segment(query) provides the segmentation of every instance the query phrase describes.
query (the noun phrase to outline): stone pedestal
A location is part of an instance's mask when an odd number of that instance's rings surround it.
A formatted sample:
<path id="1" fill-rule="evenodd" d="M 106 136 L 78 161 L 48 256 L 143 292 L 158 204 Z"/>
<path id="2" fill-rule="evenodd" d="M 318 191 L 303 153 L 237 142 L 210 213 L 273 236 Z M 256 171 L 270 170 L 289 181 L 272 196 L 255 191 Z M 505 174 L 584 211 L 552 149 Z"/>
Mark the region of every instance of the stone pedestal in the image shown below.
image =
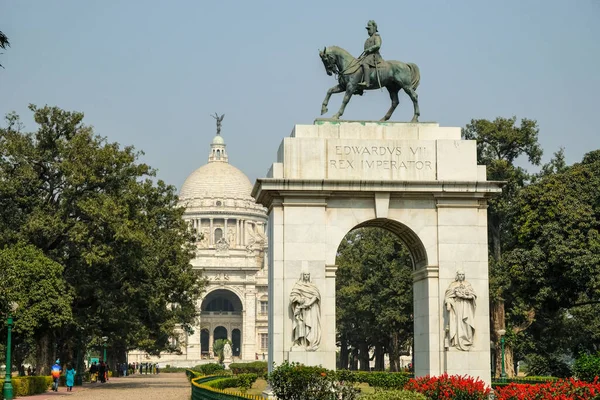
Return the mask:
<path id="1" fill-rule="evenodd" d="M 402 239 L 411 253 L 414 267 L 415 375 L 465 374 L 475 376 L 490 384 L 487 229 L 486 200 L 501 191 L 501 183 L 487 181 L 485 167 L 476 165 L 476 142 L 461 139 L 461 128 L 443 128 L 434 123 L 394 123 L 318 121 L 313 125 L 296 125 L 290 137 L 284 138 L 267 178 L 257 180 L 252 195 L 269 210 L 269 368 L 286 360 L 335 369 L 335 277 L 337 248 L 346 234 L 357 227 L 375 226 L 392 231 Z M 446 289 L 454 280 L 457 269 L 463 269 L 477 296 L 474 344 L 468 352 L 445 346 L 446 307 L 443 302 Z M 290 293 L 302 272 L 308 272 L 321 295 L 321 343 L 317 351 L 291 351 L 293 343 Z"/>

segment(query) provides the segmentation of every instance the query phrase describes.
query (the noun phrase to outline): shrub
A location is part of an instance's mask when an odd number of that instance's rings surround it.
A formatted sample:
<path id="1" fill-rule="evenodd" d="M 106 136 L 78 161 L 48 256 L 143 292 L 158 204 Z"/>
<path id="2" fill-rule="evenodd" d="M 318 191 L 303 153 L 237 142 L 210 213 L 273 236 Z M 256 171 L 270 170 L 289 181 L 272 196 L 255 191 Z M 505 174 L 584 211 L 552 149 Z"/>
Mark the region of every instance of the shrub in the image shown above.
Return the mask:
<path id="1" fill-rule="evenodd" d="M 215 363 L 211 363 L 207 364 L 203 364 L 195 366 L 193 369 L 200 372 L 204 375 L 214 375 L 224 371 L 224 365 Z"/>
<path id="2" fill-rule="evenodd" d="M 268 371 L 268 363 L 265 361 L 254 361 L 256 362 L 244 363 L 233 363 L 229 365 L 229 367 L 233 373 L 235 375 L 248 373 L 252 373 L 256 374 L 261 377 L 266 375 Z"/>
<path id="3" fill-rule="evenodd" d="M 355 371 L 342 371 L 338 371 L 338 378 L 340 381 L 344 381 L 366 383 L 373 387 L 387 389 L 394 389 L 401 390 L 409 380 L 408 374 L 400 372 L 377 372 Z"/>
<path id="4" fill-rule="evenodd" d="M 404 390 L 382 390 L 374 393 L 361 396 L 359 400 L 427 400 L 427 398 L 422 394 L 415 392 Z"/>
<path id="5" fill-rule="evenodd" d="M 588 382 L 592 382 L 600 376 L 600 352 L 595 355 L 591 355 L 583 354 L 575 361 L 573 368 L 576 377 L 581 380 Z"/>
<path id="6" fill-rule="evenodd" d="M 550 355 L 531 354 L 526 357 L 527 367 L 527 375 L 542 376 L 550 376 L 564 378 L 572 376 L 572 372 L 570 367 L 565 360 L 558 356 L 550 354 Z"/>
<path id="7" fill-rule="evenodd" d="M 476 380 L 470 377 L 454 375 L 450 376 L 446 374 L 437 377 L 429 377 L 429 376 L 411 379 L 405 384 L 405 389 L 417 392 L 425 395 L 428 399 L 437 400 L 487 400 L 490 394 L 490 388 L 486 387 L 484 382 L 478 379 Z"/>
<path id="8" fill-rule="evenodd" d="M 52 378 L 49 376 L 26 376 L 22 377 L 13 377 L 11 381 L 13 388 L 13 393 L 17 396 L 27 396 L 36 394 L 45 393 L 52 384 Z M 0 380 L 0 388 L 2 388 L 5 380 Z M 0 392 L 0 399 L 3 399 L 2 395 Z"/>
<path id="9" fill-rule="evenodd" d="M 578 381 L 572 379 L 563 379 L 542 384 L 520 384 L 512 383 L 504 387 L 495 389 L 495 395 L 497 400 L 519 400 L 542 399 L 600 399 L 600 383 L 597 379 L 591 383 L 582 381 Z"/>
<path id="10" fill-rule="evenodd" d="M 268 378 L 270 384 L 276 397 L 282 400 L 353 400 L 358 398 L 359 390 L 351 386 L 339 382 L 335 371 L 329 371 L 325 368 L 313 366 L 306 366 L 296 363 L 289 364 L 287 361 L 275 368 Z"/>
<path id="11" fill-rule="evenodd" d="M 253 373 L 248 373 L 244 374 L 241 374 L 237 376 L 238 382 L 238 386 L 244 393 L 249 389 L 251 388 L 254 383 L 258 378 L 258 375 Z"/>

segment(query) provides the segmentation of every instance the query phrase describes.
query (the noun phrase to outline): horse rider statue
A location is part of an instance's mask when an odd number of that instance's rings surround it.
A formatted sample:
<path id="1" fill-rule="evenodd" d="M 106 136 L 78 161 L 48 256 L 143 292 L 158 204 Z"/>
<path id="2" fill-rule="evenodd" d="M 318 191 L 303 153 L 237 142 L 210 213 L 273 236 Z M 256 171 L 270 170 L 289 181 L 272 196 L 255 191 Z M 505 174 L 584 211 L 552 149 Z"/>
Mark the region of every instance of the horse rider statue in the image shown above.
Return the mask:
<path id="1" fill-rule="evenodd" d="M 369 20 L 366 27 L 369 35 L 365 42 L 363 54 L 359 58 L 363 72 L 363 81 L 358 84 L 363 88 L 368 88 L 370 85 L 370 68 L 372 67 L 377 68 L 377 64 L 381 63 L 383 60 L 379 52 L 382 41 L 380 36 L 378 33 L 377 23 L 373 20 Z"/>

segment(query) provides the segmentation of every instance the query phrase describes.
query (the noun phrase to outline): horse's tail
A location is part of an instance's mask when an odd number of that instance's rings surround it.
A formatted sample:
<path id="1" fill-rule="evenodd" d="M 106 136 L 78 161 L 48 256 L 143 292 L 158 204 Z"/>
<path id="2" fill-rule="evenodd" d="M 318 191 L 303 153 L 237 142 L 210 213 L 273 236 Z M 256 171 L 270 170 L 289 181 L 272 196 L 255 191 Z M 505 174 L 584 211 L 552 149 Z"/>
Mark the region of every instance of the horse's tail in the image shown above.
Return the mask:
<path id="1" fill-rule="evenodd" d="M 411 81 L 412 89 L 415 90 L 418 88 L 420 81 L 420 71 L 417 65 L 413 63 L 407 63 L 408 66 L 410 71 L 411 71 L 412 79 Z"/>

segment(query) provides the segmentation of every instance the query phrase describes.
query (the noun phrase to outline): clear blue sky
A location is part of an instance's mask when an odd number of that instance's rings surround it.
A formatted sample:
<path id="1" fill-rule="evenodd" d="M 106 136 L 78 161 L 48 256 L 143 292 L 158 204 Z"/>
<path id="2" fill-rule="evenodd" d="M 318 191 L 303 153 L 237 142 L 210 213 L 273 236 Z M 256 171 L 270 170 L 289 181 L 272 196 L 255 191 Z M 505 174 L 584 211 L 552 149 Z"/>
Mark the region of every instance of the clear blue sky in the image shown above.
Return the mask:
<path id="1" fill-rule="evenodd" d="M 317 49 L 336 44 L 358 55 L 367 36 L 364 26 L 369 19 L 376 19 L 383 40 L 382 57 L 419 64 L 422 78 L 419 90 L 422 121 L 436 121 L 445 126 L 463 126 L 473 118 L 518 117 L 538 119 L 545 162 L 561 146 L 565 147 L 568 164 L 579 161 L 585 152 L 600 148 L 600 1 L 397 1 L 222 1 L 74 0 L 32 1 L 0 0 L 0 28 L 13 44 L 0 57 L 0 116 L 14 110 L 21 115 L 29 131 L 35 128 L 26 104 L 53 105 L 86 113 L 85 121 L 104 137 L 146 152 L 142 160 L 159 170 L 158 177 L 180 188 L 187 175 L 207 161 L 209 144 L 215 132 L 214 112 L 225 113 L 222 133 L 228 145 L 230 161 L 253 180 L 264 175 L 275 158 L 280 141 L 291 132 L 294 124 L 311 124 L 318 115 L 326 90 L 336 82 L 325 74 Z M 373 91 L 352 100 L 343 117 L 350 119 L 379 119 L 390 105 L 386 92 Z M 412 117 L 410 98 L 401 93 L 401 102 L 392 120 L 407 121 Z M 340 96 L 331 99 L 329 116 L 339 108 Z"/>

